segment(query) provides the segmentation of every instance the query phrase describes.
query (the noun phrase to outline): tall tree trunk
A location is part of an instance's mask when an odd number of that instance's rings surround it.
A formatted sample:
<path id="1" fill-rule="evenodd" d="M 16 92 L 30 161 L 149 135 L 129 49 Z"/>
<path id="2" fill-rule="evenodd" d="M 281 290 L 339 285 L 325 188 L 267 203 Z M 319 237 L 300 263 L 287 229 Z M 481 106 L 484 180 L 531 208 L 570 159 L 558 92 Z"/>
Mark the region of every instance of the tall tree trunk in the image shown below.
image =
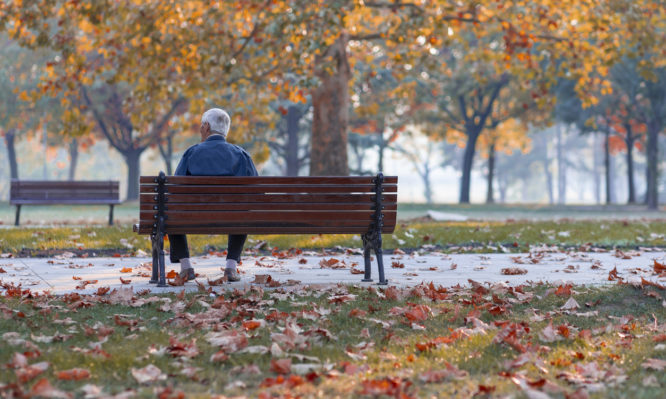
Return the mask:
<path id="1" fill-rule="evenodd" d="M 628 188 L 628 204 L 634 204 L 636 201 L 635 193 L 634 170 L 633 150 L 635 138 L 632 134 L 631 125 L 626 126 L 627 135 L 625 141 L 627 148 L 626 158 L 627 166 Z"/>
<path id="2" fill-rule="evenodd" d="M 610 132 L 607 128 L 604 133 L 605 134 L 604 149 L 604 158 L 605 178 L 606 204 L 612 204 L 611 191 L 611 176 L 610 153 Z"/>
<path id="3" fill-rule="evenodd" d="M 166 147 L 163 146 L 161 140 L 158 144 L 158 148 L 161 155 L 165 163 L 166 171 L 166 175 L 171 176 L 173 171 L 172 167 L 173 153 L 173 134 L 168 134 L 166 138 Z"/>
<path id="4" fill-rule="evenodd" d="M 647 125 L 648 134 L 646 151 L 647 153 L 647 185 L 646 202 L 649 210 L 658 210 L 658 166 L 659 160 L 658 137 L 660 130 L 657 122 L 653 119 Z"/>
<path id="5" fill-rule="evenodd" d="M 287 131 L 286 166 L 286 172 L 287 176 L 298 176 L 300 167 L 299 156 L 299 124 L 300 120 L 303 115 L 297 105 L 290 105 L 288 108 L 286 117 L 287 121 Z"/>
<path id="6" fill-rule="evenodd" d="M 433 204 L 432 193 L 432 186 L 430 178 L 431 169 L 427 159 L 424 163 L 424 165 L 422 177 L 424 185 L 424 193 L 427 204 Z"/>
<path id="7" fill-rule="evenodd" d="M 480 132 L 480 128 L 475 130 L 467 132 L 467 141 L 463 158 L 462 172 L 460 192 L 459 202 L 462 204 L 470 204 L 471 174 L 475 152 L 475 147 Z"/>
<path id="8" fill-rule="evenodd" d="M 556 127 L 557 137 L 557 153 L 558 175 L 558 204 L 566 204 L 566 184 L 567 186 L 566 177 L 566 171 L 565 156 L 563 150 L 563 137 L 562 126 L 559 122 Z"/>
<path id="9" fill-rule="evenodd" d="M 75 180 L 75 176 L 79 153 L 78 148 L 78 141 L 76 138 L 72 138 L 69 144 L 68 149 L 70 160 L 70 165 L 68 175 L 68 180 Z"/>
<path id="10" fill-rule="evenodd" d="M 313 118 L 312 129 L 312 141 L 310 165 L 310 175 L 314 176 L 329 175 L 349 175 L 347 151 L 347 130 L 349 119 L 349 97 L 348 90 L 351 74 L 346 47 L 348 40 L 348 34 L 344 31 L 333 44 L 323 54 L 315 58 L 315 75 L 320 81 L 319 86 L 312 91 Z M 329 73 L 329 68 L 334 71 Z"/>
<path id="11" fill-rule="evenodd" d="M 595 199 L 597 204 L 601 204 L 601 182 L 599 168 L 600 162 L 600 158 L 598 149 L 599 145 L 598 140 L 598 136 L 595 132 L 592 135 L 593 144 L 592 142 L 593 154 L 593 173 L 594 193 Z"/>
<path id="12" fill-rule="evenodd" d="M 495 165 L 495 145 L 496 144 L 492 143 L 489 149 L 488 164 L 487 187 L 487 192 L 486 203 L 490 204 L 494 203 L 494 192 L 493 185 Z"/>
<path id="13" fill-rule="evenodd" d="M 542 160 L 545 176 L 546 174 L 546 182 L 548 190 L 549 204 L 552 205 L 555 203 L 553 183 L 553 174 L 550 169 L 550 160 L 546 155 Z"/>
<path id="14" fill-rule="evenodd" d="M 6 132 L 4 138 L 7 149 L 10 172 L 10 179 L 18 179 L 18 167 L 17 162 L 15 145 L 16 131 L 15 129 L 11 129 Z"/>
<path id="15" fill-rule="evenodd" d="M 125 159 L 126 164 L 128 169 L 127 194 L 127 200 L 130 201 L 134 200 L 138 200 L 139 196 L 139 187 L 140 165 L 140 159 L 143 149 L 138 150 L 128 151 L 122 154 Z"/>

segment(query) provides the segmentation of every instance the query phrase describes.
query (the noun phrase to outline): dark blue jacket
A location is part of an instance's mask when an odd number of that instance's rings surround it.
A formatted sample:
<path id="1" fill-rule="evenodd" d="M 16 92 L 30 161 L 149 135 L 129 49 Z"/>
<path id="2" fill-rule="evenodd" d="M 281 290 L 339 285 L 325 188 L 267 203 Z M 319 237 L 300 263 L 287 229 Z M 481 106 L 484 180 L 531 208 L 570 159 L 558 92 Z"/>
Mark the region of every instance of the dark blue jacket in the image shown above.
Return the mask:
<path id="1" fill-rule="evenodd" d="M 238 146 L 228 143 L 222 135 L 214 134 L 207 138 L 204 142 L 191 146 L 184 154 L 180 161 L 176 170 L 175 175 L 180 176 L 257 176 L 258 174 L 250 156 L 245 150 Z"/>

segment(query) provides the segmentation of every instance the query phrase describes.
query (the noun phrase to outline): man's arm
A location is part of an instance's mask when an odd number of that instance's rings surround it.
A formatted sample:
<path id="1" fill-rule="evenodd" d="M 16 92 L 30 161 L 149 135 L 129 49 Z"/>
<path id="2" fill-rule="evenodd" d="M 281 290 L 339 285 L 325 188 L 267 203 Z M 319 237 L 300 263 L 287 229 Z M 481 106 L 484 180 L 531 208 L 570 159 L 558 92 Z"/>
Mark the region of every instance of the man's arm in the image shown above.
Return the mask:
<path id="1" fill-rule="evenodd" d="M 191 155 L 192 149 L 194 147 L 190 147 L 183 155 L 178 165 L 174 174 L 176 176 L 187 176 L 188 174 L 188 162 Z"/>

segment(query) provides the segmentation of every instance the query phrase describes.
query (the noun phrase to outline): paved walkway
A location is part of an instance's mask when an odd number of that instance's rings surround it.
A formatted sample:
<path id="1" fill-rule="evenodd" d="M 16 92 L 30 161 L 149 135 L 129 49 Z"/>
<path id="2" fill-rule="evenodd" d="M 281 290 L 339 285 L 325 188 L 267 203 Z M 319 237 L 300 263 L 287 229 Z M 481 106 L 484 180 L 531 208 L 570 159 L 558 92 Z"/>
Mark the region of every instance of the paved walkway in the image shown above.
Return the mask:
<path id="1" fill-rule="evenodd" d="M 479 282 L 505 282 L 511 285 L 539 281 L 555 283 L 571 282 L 577 284 L 609 284 L 609 272 L 617 267 L 617 275 L 626 281 L 640 281 L 641 277 L 665 285 L 666 277 L 661 277 L 654 271 L 654 261 L 666 264 L 666 252 L 632 251 L 621 253 L 595 253 L 534 251 L 530 254 L 471 254 L 449 255 L 437 253 L 423 255 L 385 254 L 384 259 L 387 278 L 392 285 L 409 286 L 431 281 L 438 285 L 448 286 L 469 284 L 468 278 Z M 131 287 L 136 291 L 147 289 L 156 292 L 198 290 L 196 282 L 188 282 L 184 286 L 160 288 L 148 283 L 151 267 L 149 258 L 70 258 L 66 254 L 52 259 L 36 258 L 0 258 L 0 281 L 5 288 L 13 284 L 39 292 L 48 291 L 55 294 L 96 292 L 99 287 Z M 316 284 L 375 284 L 361 282 L 362 274 L 352 274 L 363 270 L 363 260 L 360 254 L 323 256 L 313 253 L 305 253 L 298 256 L 282 259 L 273 256 L 257 257 L 245 257 L 241 268 L 242 282 L 214 285 L 215 280 L 223 276 L 224 257 L 210 256 L 193 258 L 193 264 L 198 275 L 197 281 L 207 287 L 213 282 L 212 289 L 217 292 L 227 289 L 241 288 L 256 281 L 264 282 L 269 278 L 283 285 Z M 505 268 L 520 268 L 525 270 L 508 270 L 525 274 L 506 275 Z M 179 270 L 179 265 L 167 265 L 167 270 Z M 377 281 L 376 263 L 373 262 L 373 278 Z"/>

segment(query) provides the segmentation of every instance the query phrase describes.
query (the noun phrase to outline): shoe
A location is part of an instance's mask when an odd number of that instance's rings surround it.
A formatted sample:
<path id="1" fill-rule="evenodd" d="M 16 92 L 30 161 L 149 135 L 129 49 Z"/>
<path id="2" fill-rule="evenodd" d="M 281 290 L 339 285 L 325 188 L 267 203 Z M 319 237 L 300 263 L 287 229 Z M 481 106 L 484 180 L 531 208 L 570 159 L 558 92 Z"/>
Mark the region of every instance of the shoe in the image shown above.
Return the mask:
<path id="1" fill-rule="evenodd" d="M 233 269 L 225 269 L 224 274 L 224 275 L 227 279 L 227 281 L 232 282 L 237 282 L 241 280 L 240 274 L 239 274 L 237 270 Z"/>
<path id="2" fill-rule="evenodd" d="M 184 270 L 183 269 L 180 273 L 180 277 L 184 280 L 187 281 L 194 280 L 196 276 L 193 268 L 189 268 Z"/>

